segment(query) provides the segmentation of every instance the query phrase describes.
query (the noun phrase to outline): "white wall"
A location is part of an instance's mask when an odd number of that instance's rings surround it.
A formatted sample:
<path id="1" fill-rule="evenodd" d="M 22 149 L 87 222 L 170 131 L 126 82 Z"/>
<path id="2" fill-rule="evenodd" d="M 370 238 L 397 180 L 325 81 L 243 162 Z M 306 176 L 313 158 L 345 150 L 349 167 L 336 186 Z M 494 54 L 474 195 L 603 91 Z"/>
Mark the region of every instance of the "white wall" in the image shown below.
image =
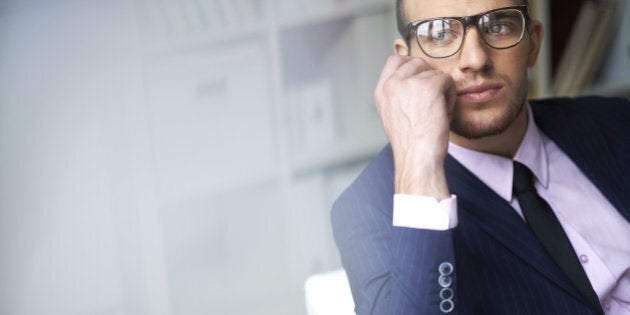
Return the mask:
<path id="1" fill-rule="evenodd" d="M 146 261 L 147 257 L 160 255 L 161 247 L 156 217 L 156 200 L 147 128 L 147 117 L 142 100 L 142 81 L 133 13 L 126 1 L 32 1 L 4 3 L 0 15 L 0 255 L 0 314 L 164 314 L 169 304 L 161 261 Z"/>
<path id="2" fill-rule="evenodd" d="M 378 139 L 354 154 L 343 144 L 337 146 L 353 157 L 350 162 L 335 158 L 335 152 L 325 152 L 325 170 L 312 172 L 315 158 L 293 176 L 286 142 L 291 136 L 282 133 L 285 114 L 279 103 L 285 93 L 279 83 L 278 50 L 291 54 L 293 42 L 281 49 L 272 47 L 279 42 L 274 32 L 261 33 L 262 42 L 228 42 L 187 50 L 186 54 L 147 54 L 137 12 L 152 1 L 100 0 L 7 0 L 0 2 L 0 314 L 15 315 L 48 314 L 288 314 L 305 314 L 302 286 L 307 275 L 340 267 L 328 220 L 329 203 L 360 169 L 363 161 L 381 145 Z M 371 49 L 354 71 L 368 82 L 378 68 L 366 69 L 367 61 L 380 60 L 382 53 Z M 351 131 L 358 136 L 380 135 L 380 130 L 361 131 L 358 122 Z M 332 42 L 328 58 L 347 54 L 334 48 L 349 45 Z M 364 121 L 373 109 L 360 109 L 362 117 L 350 117 L 352 121 Z M 355 45 L 381 45 L 381 41 L 370 42 L 367 37 Z M 356 28 L 365 37 L 368 29 L 360 22 Z M 377 29 L 383 19 L 368 19 Z M 370 97 L 357 96 L 363 104 Z"/>

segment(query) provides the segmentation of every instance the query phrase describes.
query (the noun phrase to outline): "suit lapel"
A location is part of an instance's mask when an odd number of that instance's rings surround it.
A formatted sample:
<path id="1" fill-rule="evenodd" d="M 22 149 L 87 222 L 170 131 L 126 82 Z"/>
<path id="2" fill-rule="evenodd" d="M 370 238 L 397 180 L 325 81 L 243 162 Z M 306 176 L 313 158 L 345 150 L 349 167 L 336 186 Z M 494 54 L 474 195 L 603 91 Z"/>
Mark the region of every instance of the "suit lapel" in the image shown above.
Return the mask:
<path id="1" fill-rule="evenodd" d="M 522 219 L 510 205 L 482 182 L 462 165 L 449 155 L 445 161 L 446 176 L 451 192 L 458 196 L 458 206 L 460 221 L 463 225 L 464 218 L 473 222 L 513 253 L 540 273 L 577 298 L 581 300 L 581 295 L 577 292 L 568 279 L 546 252 L 536 237 Z"/>
<path id="2" fill-rule="evenodd" d="M 613 119 L 618 123 L 611 127 L 609 119 L 594 120 L 584 108 L 596 105 L 597 99 L 559 100 L 548 102 L 531 102 L 535 120 L 539 128 L 563 150 L 627 220 L 630 221 L 630 195 L 627 190 L 630 185 L 630 169 L 627 164 L 630 153 L 630 131 L 623 119 Z M 584 300 L 572 285 L 569 280 L 547 254 L 542 246 L 530 229 L 509 204 L 484 184 L 463 166 L 449 155 L 445 161 L 446 176 L 452 193 L 458 196 L 458 209 L 460 217 L 470 220 L 533 268 L 579 300 Z M 614 130 L 617 134 L 605 133 Z"/>
<path id="3" fill-rule="evenodd" d="M 553 103 L 541 103 L 531 102 L 535 120 L 539 128 L 560 147 L 626 219 L 630 222 L 630 194 L 627 189 L 630 185 L 630 169 L 628 165 L 630 157 L 630 132 L 628 128 L 630 122 L 626 121 L 624 126 L 615 125 L 615 119 L 593 119 L 594 115 L 589 115 L 582 110 L 578 111 L 579 107 L 575 104 L 563 104 L 564 100 L 557 100 Z M 581 107 L 599 105 L 597 99 L 587 99 Z"/>

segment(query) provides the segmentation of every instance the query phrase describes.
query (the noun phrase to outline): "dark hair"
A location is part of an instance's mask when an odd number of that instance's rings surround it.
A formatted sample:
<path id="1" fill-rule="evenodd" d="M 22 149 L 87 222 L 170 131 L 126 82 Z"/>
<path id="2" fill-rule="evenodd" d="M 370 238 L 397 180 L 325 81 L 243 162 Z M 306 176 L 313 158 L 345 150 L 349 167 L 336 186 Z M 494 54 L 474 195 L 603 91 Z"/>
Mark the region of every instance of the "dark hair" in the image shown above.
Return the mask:
<path id="1" fill-rule="evenodd" d="M 396 0 L 396 14 L 397 26 L 399 34 L 404 38 L 407 35 L 404 32 L 408 22 L 405 16 L 405 14 L 403 8 L 403 0 Z M 529 0 L 520 0 L 521 4 L 528 5 Z"/>
<path id="2" fill-rule="evenodd" d="M 397 26 L 399 34 L 403 37 L 405 37 L 404 30 L 406 26 L 407 23 L 404 14 L 402 6 L 402 0 L 396 0 L 396 16 Z"/>

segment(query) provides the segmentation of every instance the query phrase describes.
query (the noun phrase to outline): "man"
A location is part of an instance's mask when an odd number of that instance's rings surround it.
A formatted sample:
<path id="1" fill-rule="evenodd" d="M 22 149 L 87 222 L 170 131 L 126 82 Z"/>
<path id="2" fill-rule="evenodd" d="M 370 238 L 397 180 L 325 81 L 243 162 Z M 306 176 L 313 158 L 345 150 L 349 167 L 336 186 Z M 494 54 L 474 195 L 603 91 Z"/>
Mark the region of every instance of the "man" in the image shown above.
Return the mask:
<path id="1" fill-rule="evenodd" d="M 397 4 L 399 29 L 403 37 L 394 42 L 395 55 L 387 60 L 375 90 L 375 101 L 390 143 L 334 204 L 332 214 L 335 236 L 350 283 L 358 314 L 376 314 L 630 314 L 630 105 L 626 100 L 598 98 L 558 99 L 527 102 L 527 69 L 535 63 L 543 35 L 541 22 L 530 19 L 526 1 L 511 0 L 399 0 Z"/>

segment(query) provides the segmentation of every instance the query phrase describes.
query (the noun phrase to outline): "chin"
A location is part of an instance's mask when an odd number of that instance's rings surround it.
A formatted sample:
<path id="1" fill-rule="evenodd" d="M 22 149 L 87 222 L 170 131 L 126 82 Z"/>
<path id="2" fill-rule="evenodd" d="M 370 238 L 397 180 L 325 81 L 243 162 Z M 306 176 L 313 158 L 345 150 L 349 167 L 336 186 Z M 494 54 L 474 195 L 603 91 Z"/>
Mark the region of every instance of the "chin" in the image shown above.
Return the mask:
<path id="1" fill-rule="evenodd" d="M 473 140 L 500 134 L 507 130 L 513 124 L 524 105 L 524 101 L 511 103 L 510 106 L 487 107 L 480 110 L 472 110 L 472 112 L 467 113 L 460 110 L 454 110 L 450 126 L 451 131 L 462 137 Z"/>
<path id="2" fill-rule="evenodd" d="M 496 135 L 500 134 L 506 130 L 509 125 L 505 125 L 493 124 L 493 125 L 474 122 L 451 122 L 450 128 L 452 132 L 464 138 L 474 140 Z"/>

